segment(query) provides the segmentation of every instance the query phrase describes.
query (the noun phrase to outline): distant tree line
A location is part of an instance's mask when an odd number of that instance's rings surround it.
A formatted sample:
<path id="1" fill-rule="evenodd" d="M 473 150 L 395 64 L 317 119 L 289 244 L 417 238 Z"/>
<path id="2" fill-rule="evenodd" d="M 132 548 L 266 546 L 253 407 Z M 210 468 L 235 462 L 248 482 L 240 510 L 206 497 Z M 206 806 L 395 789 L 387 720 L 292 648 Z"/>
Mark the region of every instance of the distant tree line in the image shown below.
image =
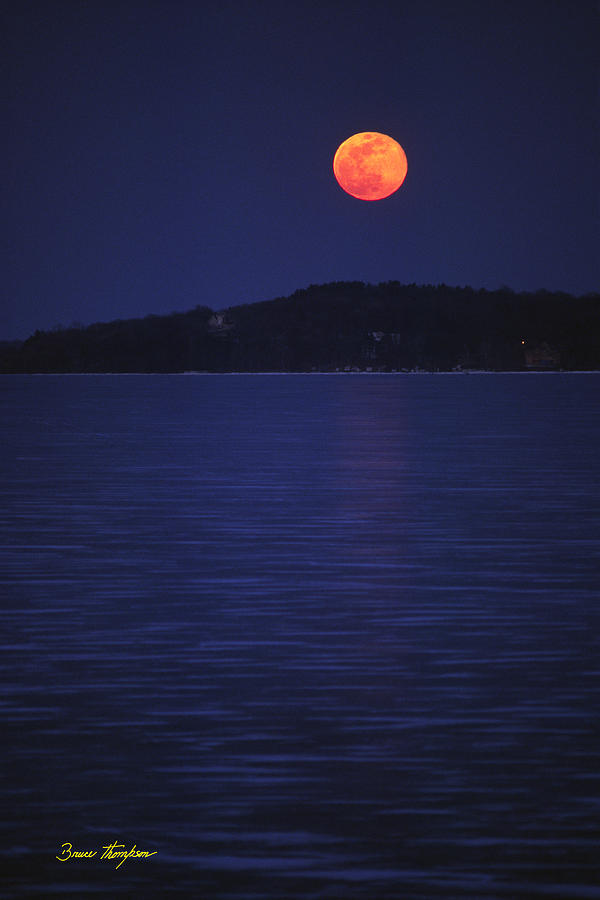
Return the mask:
<path id="1" fill-rule="evenodd" d="M 482 369 L 490 370 L 565 369 L 600 369 L 600 294 L 577 297 L 554 292 L 517 293 L 508 288 L 492 291 L 436 285 L 405 285 L 394 281 L 373 285 L 357 282 L 336 282 L 308 287 L 287 297 L 214 311 L 205 305 L 180 313 L 34 332 L 26 341 L 0 344 L 0 372 L 5 373 L 298 371 L 372 370 L 376 371 Z"/>

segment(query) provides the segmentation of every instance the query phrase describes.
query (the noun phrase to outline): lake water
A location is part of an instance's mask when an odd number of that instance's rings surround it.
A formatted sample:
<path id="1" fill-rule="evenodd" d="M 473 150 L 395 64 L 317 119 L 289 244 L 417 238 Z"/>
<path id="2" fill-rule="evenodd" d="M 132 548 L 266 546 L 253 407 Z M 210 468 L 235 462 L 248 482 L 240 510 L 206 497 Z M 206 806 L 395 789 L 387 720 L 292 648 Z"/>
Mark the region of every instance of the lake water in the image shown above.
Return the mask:
<path id="1" fill-rule="evenodd" d="M 4 376 L 0 381 L 2 420 L 2 696 L 3 796 L 0 871 L 3 897 L 194 897 L 200 900 L 381 900 L 599 898 L 600 718 L 600 374 L 471 375 L 210 375 Z M 114 842 L 157 853 L 119 866 L 99 855 Z M 95 858 L 56 860 L 66 842 L 75 850 L 100 850 Z"/>

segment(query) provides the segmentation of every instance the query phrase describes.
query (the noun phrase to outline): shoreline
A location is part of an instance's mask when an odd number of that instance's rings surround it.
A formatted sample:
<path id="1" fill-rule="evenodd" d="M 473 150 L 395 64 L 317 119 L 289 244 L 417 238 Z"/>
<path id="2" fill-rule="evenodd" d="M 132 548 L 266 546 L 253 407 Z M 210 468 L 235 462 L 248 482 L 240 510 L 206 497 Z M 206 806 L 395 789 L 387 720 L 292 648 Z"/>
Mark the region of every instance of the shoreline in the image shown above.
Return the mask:
<path id="1" fill-rule="evenodd" d="M 0 377 L 71 377 L 142 376 L 148 377 L 157 376 L 281 376 L 332 376 L 336 377 L 361 376 L 388 377 L 405 376 L 485 376 L 496 375 L 500 376 L 559 375 L 589 375 L 600 374 L 600 369 L 592 370 L 554 370 L 532 369 L 530 370 L 462 370 L 458 371 L 446 370 L 435 371 L 421 370 L 378 372 L 359 370 L 347 372 L 343 371 L 237 371 L 217 372 L 194 370 L 179 372 L 123 372 L 117 371 L 95 372 L 22 372 L 0 373 Z"/>

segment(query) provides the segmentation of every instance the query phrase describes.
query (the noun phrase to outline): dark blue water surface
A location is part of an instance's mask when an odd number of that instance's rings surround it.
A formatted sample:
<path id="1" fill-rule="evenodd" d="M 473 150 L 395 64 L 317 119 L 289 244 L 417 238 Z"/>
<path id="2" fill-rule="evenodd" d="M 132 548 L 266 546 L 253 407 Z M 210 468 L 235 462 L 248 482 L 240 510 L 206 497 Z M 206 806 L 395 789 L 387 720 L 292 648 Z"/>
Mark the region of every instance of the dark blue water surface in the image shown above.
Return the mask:
<path id="1" fill-rule="evenodd" d="M 521 375 L 282 376 L 213 375 L 5 376 L 0 380 L 2 423 L 2 747 L 2 897 L 194 897 L 203 900 L 351 900 L 599 898 L 600 522 L 600 374 L 525 374 Z M 120 866 L 98 858 L 57 861 L 63 842 L 78 850 L 96 850 L 115 841 L 158 853 Z"/>

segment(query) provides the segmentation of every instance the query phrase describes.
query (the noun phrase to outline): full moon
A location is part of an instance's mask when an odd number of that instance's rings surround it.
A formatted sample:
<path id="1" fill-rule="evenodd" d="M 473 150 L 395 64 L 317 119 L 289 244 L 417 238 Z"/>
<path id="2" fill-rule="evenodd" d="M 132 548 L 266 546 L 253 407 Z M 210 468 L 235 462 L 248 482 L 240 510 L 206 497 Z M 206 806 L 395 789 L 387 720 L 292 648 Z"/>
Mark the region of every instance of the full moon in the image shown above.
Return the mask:
<path id="1" fill-rule="evenodd" d="M 339 146 L 334 156 L 333 167 L 335 178 L 344 191 L 356 198 L 371 201 L 386 198 L 395 192 L 404 181 L 407 171 L 407 161 L 405 151 L 392 137 L 376 132 L 361 132 L 350 137 Z"/>

